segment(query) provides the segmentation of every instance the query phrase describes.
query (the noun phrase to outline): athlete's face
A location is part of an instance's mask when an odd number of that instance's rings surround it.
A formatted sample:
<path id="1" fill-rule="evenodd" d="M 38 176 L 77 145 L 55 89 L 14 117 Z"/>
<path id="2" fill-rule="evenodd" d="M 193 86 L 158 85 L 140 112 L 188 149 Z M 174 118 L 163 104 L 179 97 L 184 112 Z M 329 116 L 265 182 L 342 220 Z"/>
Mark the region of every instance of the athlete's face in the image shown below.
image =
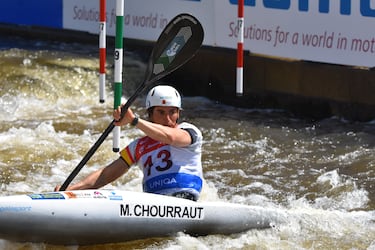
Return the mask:
<path id="1" fill-rule="evenodd" d="M 179 117 L 179 108 L 175 107 L 155 106 L 152 113 L 151 120 L 155 123 L 157 123 L 165 126 L 174 127 L 177 125 L 177 121 Z"/>

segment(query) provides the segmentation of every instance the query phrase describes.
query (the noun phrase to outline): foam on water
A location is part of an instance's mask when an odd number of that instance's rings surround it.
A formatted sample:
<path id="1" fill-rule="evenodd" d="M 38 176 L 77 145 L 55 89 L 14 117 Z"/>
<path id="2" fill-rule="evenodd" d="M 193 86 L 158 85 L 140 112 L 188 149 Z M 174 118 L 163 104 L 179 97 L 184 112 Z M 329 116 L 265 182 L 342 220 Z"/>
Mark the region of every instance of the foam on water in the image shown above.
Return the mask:
<path id="1" fill-rule="evenodd" d="M 182 233 L 175 237 L 101 246 L 79 247 L 52 246 L 56 249 L 124 249 L 128 248 L 145 249 L 300 249 L 375 249 L 375 215 L 372 197 L 373 191 L 375 158 L 374 139 L 374 123 L 354 124 L 335 118 L 313 123 L 291 117 L 279 110 L 241 109 L 220 104 L 201 97 L 183 97 L 183 117 L 197 125 L 204 135 L 203 160 L 205 181 L 201 201 L 224 201 L 265 207 L 287 215 L 286 222 L 265 230 L 254 230 L 229 236 L 217 235 L 193 237 Z M 0 195 L 50 191 L 57 185 L 63 183 L 104 130 L 111 120 L 112 96 L 110 85 L 107 86 L 108 101 L 103 105 L 98 104 L 97 89 L 98 83 L 97 74 L 98 60 L 85 55 L 58 51 L 11 49 L 0 52 L 0 156 Z M 74 181 L 107 164 L 119 156 L 112 152 L 112 135 L 110 135 L 82 169 Z M 141 192 L 142 172 L 137 168 L 132 168 L 128 173 L 104 188 L 128 190 Z M 15 243 L 0 240 L 0 249 L 47 249 L 52 247 L 44 244 Z M 127 127 L 121 131 L 121 147 L 142 134 L 138 129 Z M 144 78 L 140 74 L 143 63 L 134 62 L 134 79 Z M 141 101 L 132 107 L 139 113 L 143 112 Z"/>

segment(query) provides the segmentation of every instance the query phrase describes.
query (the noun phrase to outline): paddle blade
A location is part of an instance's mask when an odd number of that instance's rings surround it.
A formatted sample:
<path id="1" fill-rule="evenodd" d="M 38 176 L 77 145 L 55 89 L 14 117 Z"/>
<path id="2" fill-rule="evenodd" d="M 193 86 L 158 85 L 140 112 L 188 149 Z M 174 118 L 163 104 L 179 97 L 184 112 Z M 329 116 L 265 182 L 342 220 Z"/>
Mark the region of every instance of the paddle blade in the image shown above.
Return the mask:
<path id="1" fill-rule="evenodd" d="M 153 82 L 157 81 L 166 75 L 172 72 L 183 65 L 193 57 L 202 44 L 204 36 L 203 28 L 199 21 L 193 16 L 184 13 L 177 16 L 169 22 L 159 37 L 157 41 L 158 46 L 156 46 L 151 55 L 153 65 L 151 65 L 152 71 L 150 71 L 148 79 Z"/>
<path id="2" fill-rule="evenodd" d="M 201 46 L 204 38 L 204 32 L 201 23 L 192 15 L 183 13 L 178 15 L 171 20 L 163 30 L 155 44 L 150 56 L 145 75 L 145 79 L 143 83 L 139 85 L 135 92 L 128 100 L 122 108 L 122 112 L 121 117 L 123 117 L 126 111 L 131 105 L 137 96 L 144 90 L 162 78 L 171 73 L 183 65 L 193 57 Z"/>

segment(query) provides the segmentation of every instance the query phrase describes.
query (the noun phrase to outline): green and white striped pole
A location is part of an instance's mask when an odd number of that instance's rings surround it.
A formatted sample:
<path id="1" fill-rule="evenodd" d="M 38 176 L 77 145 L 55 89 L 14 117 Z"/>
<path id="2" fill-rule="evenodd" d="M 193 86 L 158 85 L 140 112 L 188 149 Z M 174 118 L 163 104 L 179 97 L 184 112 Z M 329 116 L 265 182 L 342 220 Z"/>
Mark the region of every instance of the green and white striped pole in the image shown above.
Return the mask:
<path id="1" fill-rule="evenodd" d="M 114 109 L 117 109 L 121 105 L 122 89 L 122 84 L 123 62 L 123 40 L 124 18 L 124 0 L 116 0 L 116 33 L 115 42 L 114 65 Z M 119 152 L 120 131 L 120 127 L 116 126 L 113 131 L 113 152 Z"/>

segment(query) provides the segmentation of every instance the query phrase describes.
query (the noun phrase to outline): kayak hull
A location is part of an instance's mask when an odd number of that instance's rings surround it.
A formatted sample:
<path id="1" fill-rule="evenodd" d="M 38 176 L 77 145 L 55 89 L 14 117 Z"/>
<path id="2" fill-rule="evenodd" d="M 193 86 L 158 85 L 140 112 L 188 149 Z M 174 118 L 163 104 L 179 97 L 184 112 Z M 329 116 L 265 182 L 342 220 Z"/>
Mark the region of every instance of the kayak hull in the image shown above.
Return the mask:
<path id="1" fill-rule="evenodd" d="M 223 202 L 196 202 L 179 198 L 137 192 L 106 190 L 81 190 L 77 191 L 58 192 L 0 197 L 0 238 L 13 241 L 30 242 L 41 242 L 60 245 L 83 245 L 122 242 L 146 238 L 172 236 L 180 232 L 196 236 L 214 234 L 230 234 L 237 233 L 252 229 L 268 228 L 282 220 L 282 215 L 274 210 L 269 210 L 264 208 Z"/>

